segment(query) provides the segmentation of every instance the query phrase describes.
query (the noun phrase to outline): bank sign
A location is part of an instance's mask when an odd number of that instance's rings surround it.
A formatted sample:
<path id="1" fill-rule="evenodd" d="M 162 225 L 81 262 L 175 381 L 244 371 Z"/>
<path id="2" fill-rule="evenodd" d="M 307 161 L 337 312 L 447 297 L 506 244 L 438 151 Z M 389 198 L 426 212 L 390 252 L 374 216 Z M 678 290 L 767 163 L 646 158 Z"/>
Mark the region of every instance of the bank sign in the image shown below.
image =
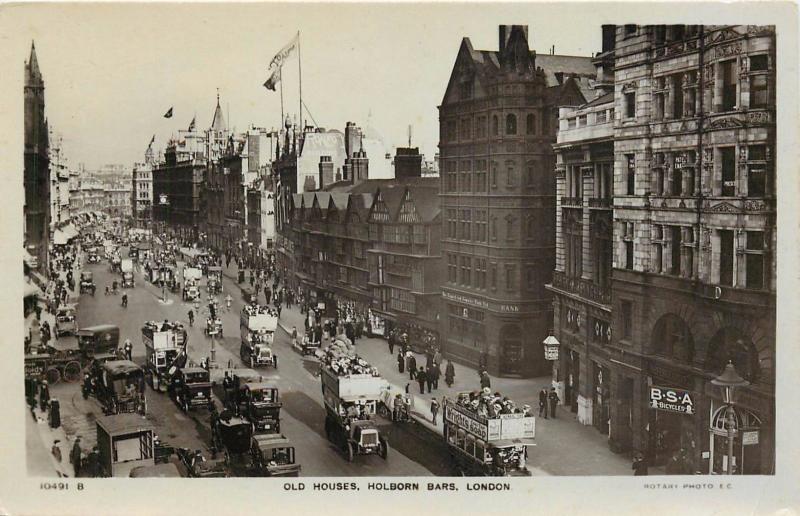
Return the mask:
<path id="1" fill-rule="evenodd" d="M 684 390 L 664 387 L 650 386 L 649 391 L 649 403 L 651 408 L 665 411 L 691 415 L 695 414 L 694 401 L 690 392 Z"/>

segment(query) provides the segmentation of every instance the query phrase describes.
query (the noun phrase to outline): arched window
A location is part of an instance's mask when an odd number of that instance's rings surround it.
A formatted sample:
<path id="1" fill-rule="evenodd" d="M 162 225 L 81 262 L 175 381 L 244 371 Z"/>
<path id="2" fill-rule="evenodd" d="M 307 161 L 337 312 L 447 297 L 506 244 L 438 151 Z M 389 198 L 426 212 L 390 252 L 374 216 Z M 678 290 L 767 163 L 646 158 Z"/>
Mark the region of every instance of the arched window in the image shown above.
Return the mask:
<path id="1" fill-rule="evenodd" d="M 709 372 L 720 375 L 728 362 L 732 362 L 738 374 L 750 382 L 754 382 L 761 376 L 762 370 L 760 366 L 759 354 L 751 339 L 735 328 L 725 327 L 717 332 L 710 342 L 704 368 Z M 771 367 L 764 360 L 765 367 Z"/>
<path id="2" fill-rule="evenodd" d="M 666 314 L 659 319 L 654 327 L 651 340 L 652 347 L 655 354 L 671 358 L 677 361 L 688 365 L 691 364 L 694 358 L 694 347 L 693 338 L 688 326 L 683 319 L 674 314 Z"/>
<path id="3" fill-rule="evenodd" d="M 536 117 L 534 113 L 529 113 L 526 117 L 526 132 L 528 135 L 532 135 L 536 133 Z"/>
<path id="4" fill-rule="evenodd" d="M 515 114 L 508 114 L 506 117 L 506 135 L 517 135 L 517 122 Z"/>
<path id="5" fill-rule="evenodd" d="M 499 121 L 497 115 L 493 115 L 492 120 L 492 135 L 494 136 L 498 136 L 499 132 Z"/>

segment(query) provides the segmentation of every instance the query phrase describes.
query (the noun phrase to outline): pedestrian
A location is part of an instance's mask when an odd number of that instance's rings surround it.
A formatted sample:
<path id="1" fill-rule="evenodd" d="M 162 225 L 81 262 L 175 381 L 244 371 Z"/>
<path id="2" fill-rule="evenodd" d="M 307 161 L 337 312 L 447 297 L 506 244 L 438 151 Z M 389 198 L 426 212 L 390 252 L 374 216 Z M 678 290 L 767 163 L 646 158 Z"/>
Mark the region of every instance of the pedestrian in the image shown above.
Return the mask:
<path id="1" fill-rule="evenodd" d="M 431 401 L 430 410 L 431 410 L 432 418 L 432 422 L 435 426 L 437 423 L 437 417 L 439 409 L 439 404 L 434 396 Z"/>
<path id="2" fill-rule="evenodd" d="M 559 402 L 559 398 L 554 386 L 551 389 L 548 397 L 550 404 L 550 415 L 554 420 L 556 417 L 556 407 Z"/>
<path id="3" fill-rule="evenodd" d="M 632 467 L 634 471 L 634 476 L 648 476 L 648 465 L 645 457 L 643 453 L 637 452 L 634 456 Z"/>
<path id="4" fill-rule="evenodd" d="M 442 355 L 439 349 L 437 348 L 436 347 L 435 352 L 433 358 L 433 362 L 437 364 L 441 364 L 442 362 Z"/>
<path id="5" fill-rule="evenodd" d="M 93 446 L 91 452 L 87 455 L 86 462 L 86 476 L 93 478 L 97 477 L 99 474 L 99 451 L 97 446 Z"/>
<path id="6" fill-rule="evenodd" d="M 132 359 L 132 344 L 130 340 L 131 339 L 126 339 L 124 343 L 124 350 L 127 360 L 131 361 Z"/>
<path id="7" fill-rule="evenodd" d="M 41 411 L 46 411 L 49 404 L 50 397 L 49 388 L 47 380 L 42 380 L 42 381 L 39 387 L 39 407 Z"/>
<path id="8" fill-rule="evenodd" d="M 393 353 L 395 342 L 395 338 L 393 333 L 390 333 L 388 337 L 388 343 L 390 354 L 395 354 Z"/>
<path id="9" fill-rule="evenodd" d="M 547 401 L 548 397 L 547 392 L 545 388 L 542 388 L 539 393 L 539 416 L 548 419 L 547 412 Z"/>
<path id="10" fill-rule="evenodd" d="M 415 379 L 416 371 L 416 360 L 413 354 L 409 351 L 406 355 L 407 359 L 407 363 L 406 365 L 409 372 L 410 377 L 411 381 Z"/>
<path id="11" fill-rule="evenodd" d="M 400 374 L 404 373 L 405 359 L 400 351 L 399 353 L 398 351 L 397 358 L 398 370 Z"/>
<path id="12" fill-rule="evenodd" d="M 57 445 L 61 442 L 60 441 L 59 439 L 55 439 L 53 444 L 51 448 L 51 453 L 58 463 L 62 463 L 62 453 L 60 447 Z"/>
<path id="13" fill-rule="evenodd" d="M 70 462 L 72 463 L 74 470 L 74 476 L 77 477 L 79 476 L 81 464 L 82 455 L 82 451 L 80 445 L 81 437 L 77 436 L 70 455 Z"/>
<path id="14" fill-rule="evenodd" d="M 422 366 L 421 365 L 416 373 L 416 379 L 419 385 L 421 394 L 425 393 L 426 374 Z"/>
<path id="15" fill-rule="evenodd" d="M 433 382 L 433 375 L 434 375 L 432 366 L 427 366 L 425 372 L 425 378 L 428 390 L 428 394 L 432 392 Z"/>
<path id="16" fill-rule="evenodd" d="M 481 374 L 480 381 L 480 385 L 482 389 L 487 388 L 491 388 L 491 380 L 487 372 L 484 370 Z"/>
<path id="17" fill-rule="evenodd" d="M 454 380 L 455 372 L 454 367 L 452 362 L 449 358 L 446 366 L 445 375 L 445 381 L 448 387 L 452 387 Z"/>
<path id="18" fill-rule="evenodd" d="M 432 375 L 432 384 L 434 390 L 438 389 L 438 383 L 441 373 L 440 367 L 438 363 L 434 362 L 431 369 Z"/>

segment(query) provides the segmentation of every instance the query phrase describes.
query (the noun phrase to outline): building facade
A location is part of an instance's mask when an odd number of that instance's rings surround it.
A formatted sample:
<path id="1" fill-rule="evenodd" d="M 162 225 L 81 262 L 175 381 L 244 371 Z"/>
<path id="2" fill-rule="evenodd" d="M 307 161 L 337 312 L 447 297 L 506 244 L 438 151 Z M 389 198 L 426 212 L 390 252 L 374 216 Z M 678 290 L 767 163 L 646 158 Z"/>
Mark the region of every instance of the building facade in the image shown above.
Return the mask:
<path id="1" fill-rule="evenodd" d="M 583 91 L 595 73 L 590 58 L 536 54 L 529 50 L 526 26 L 500 26 L 498 51 L 475 51 L 467 37 L 462 41 L 439 112 L 440 124 L 439 162 L 442 200 L 443 256 L 447 270 L 443 291 L 444 315 L 441 320 L 445 354 L 468 365 L 487 367 L 491 374 L 533 376 L 547 371 L 542 344 L 552 324 L 552 298 L 543 286 L 550 282 L 555 260 L 555 205 L 554 156 L 552 146 L 556 137 L 557 105 L 577 105 L 586 101 Z"/>
<path id="2" fill-rule="evenodd" d="M 50 240 L 50 181 L 49 158 L 49 138 L 47 121 L 45 115 L 44 83 L 39 67 L 34 45 L 32 44 L 29 60 L 25 64 L 24 103 L 24 186 L 25 193 L 24 212 L 24 243 L 27 251 L 37 258 L 40 269 L 47 270 L 47 253 Z"/>
<path id="3" fill-rule="evenodd" d="M 614 448 L 646 451 L 652 462 L 659 465 L 679 453 L 687 472 L 722 473 L 729 469 L 720 389 L 709 383 L 730 361 L 750 385 L 737 394 L 738 430 L 734 445 L 735 473 L 774 473 L 776 224 L 775 203 L 775 29 L 757 26 L 628 26 L 616 28 L 615 81 L 614 267 L 612 285 L 613 334 L 610 346 L 620 351 L 619 368 L 611 374 L 610 391 L 620 402 L 612 404 L 610 430 Z M 677 412 L 660 408 L 657 397 L 666 390 L 682 393 L 690 411 Z"/>
<path id="4" fill-rule="evenodd" d="M 173 233 L 186 242 L 197 241 L 206 220 L 202 207 L 206 166 L 206 160 L 201 156 L 190 155 L 179 161 L 175 143 L 171 141 L 164 154 L 165 160 L 153 169 L 153 204 L 152 215 L 157 231 Z"/>
<path id="5" fill-rule="evenodd" d="M 131 204 L 133 223 L 134 227 L 145 229 L 150 227 L 152 211 L 153 197 L 153 186 L 152 169 L 150 165 L 146 163 L 138 163 L 133 166 L 132 177 Z"/>
<path id="6" fill-rule="evenodd" d="M 611 405 L 618 400 L 609 390 L 612 370 L 618 357 L 609 349 L 612 333 L 611 273 L 612 269 L 614 149 L 614 91 L 613 46 L 615 35 L 613 26 L 604 26 L 604 50 L 593 59 L 598 73 L 594 82 L 595 97 L 580 106 L 562 106 L 559 111 L 559 129 L 554 149 L 556 153 L 556 261 L 551 284 L 546 286 L 553 294 L 553 333 L 561 345 L 553 384 L 563 404 L 576 415 L 579 422 L 585 425 L 593 425 L 602 433 L 608 435 Z"/>
<path id="7" fill-rule="evenodd" d="M 118 179 L 108 180 L 104 182 L 105 199 L 105 212 L 113 219 L 119 219 L 128 222 L 132 214 L 132 181 L 129 177 L 128 179 Z"/>

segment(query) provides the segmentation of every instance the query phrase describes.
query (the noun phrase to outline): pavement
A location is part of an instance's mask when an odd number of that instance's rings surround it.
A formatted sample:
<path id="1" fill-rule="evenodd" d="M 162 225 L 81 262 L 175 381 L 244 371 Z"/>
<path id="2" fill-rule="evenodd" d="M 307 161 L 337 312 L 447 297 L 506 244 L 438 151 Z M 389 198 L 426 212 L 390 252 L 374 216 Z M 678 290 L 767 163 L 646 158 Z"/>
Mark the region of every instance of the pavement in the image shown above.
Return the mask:
<path id="1" fill-rule="evenodd" d="M 608 446 L 607 437 L 599 433 L 594 427 L 581 425 L 574 414 L 562 406 L 558 406 L 556 419 L 536 417 L 536 437 L 537 445 L 530 453 L 528 465 L 534 475 L 631 475 L 631 465 L 627 457 L 613 453 Z M 396 360 L 397 347 L 390 355 L 387 341 L 380 338 L 361 338 L 355 344 L 357 354 L 377 368 L 388 382 L 401 389 L 407 385 L 414 398 L 412 415 L 418 422 L 439 435 L 443 434 L 442 412 L 441 407 L 435 424 L 431 421 L 430 400 L 435 396 L 440 403 L 443 396 L 453 399 L 462 392 L 480 389 L 478 371 L 454 362 L 455 374 L 453 387 L 447 387 L 442 378 L 433 393 L 420 394 L 418 382 L 410 379 L 407 372 L 399 373 Z M 491 389 L 509 397 L 519 406 L 529 404 L 538 414 L 538 391 L 550 385 L 550 377 L 527 379 L 500 378 L 491 376 Z M 295 326 L 301 334 L 304 327 L 303 316 L 296 306 L 282 310 L 279 324 L 288 334 Z M 425 365 L 425 355 L 414 354 L 418 364 Z"/>

